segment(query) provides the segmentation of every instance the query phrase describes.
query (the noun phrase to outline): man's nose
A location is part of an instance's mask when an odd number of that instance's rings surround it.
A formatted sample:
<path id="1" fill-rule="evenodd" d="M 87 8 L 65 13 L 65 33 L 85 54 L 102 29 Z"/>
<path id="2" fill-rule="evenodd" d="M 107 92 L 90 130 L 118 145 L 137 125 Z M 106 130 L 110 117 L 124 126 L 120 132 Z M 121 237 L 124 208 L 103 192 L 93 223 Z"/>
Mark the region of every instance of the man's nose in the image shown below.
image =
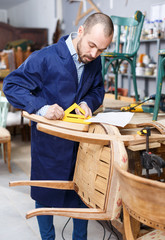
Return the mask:
<path id="1" fill-rule="evenodd" d="M 98 53 L 98 50 L 95 48 L 94 47 L 91 51 L 91 56 L 92 58 L 96 58 Z"/>

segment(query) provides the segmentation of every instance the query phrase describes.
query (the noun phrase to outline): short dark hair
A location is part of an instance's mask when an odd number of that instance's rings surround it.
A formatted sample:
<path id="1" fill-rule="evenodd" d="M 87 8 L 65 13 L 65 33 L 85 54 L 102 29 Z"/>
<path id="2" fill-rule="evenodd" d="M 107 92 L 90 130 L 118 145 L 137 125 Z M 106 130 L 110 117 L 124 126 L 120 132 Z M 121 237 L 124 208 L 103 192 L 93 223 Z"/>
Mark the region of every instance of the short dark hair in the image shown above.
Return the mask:
<path id="1" fill-rule="evenodd" d="M 104 27 L 104 31 L 105 37 L 108 37 L 113 34 L 114 30 L 113 22 L 112 22 L 111 18 L 107 15 L 103 13 L 95 13 L 91 15 L 85 20 L 85 21 L 83 25 L 84 29 L 84 34 L 89 33 L 92 27 L 96 25 L 97 24 L 102 24 Z"/>

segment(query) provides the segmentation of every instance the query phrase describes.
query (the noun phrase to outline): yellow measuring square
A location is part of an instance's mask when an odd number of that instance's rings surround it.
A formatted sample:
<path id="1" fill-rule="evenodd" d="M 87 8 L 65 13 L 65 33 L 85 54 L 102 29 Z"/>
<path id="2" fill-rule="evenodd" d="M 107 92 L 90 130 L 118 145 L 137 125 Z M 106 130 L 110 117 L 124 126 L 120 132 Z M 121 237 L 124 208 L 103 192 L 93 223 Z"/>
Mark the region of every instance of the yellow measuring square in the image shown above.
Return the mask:
<path id="1" fill-rule="evenodd" d="M 87 120 L 91 118 L 89 115 L 86 119 L 84 115 L 72 114 L 69 112 L 73 112 L 71 111 L 75 110 L 75 108 L 78 108 L 81 113 L 84 114 L 85 114 L 85 112 L 80 106 L 75 103 L 74 104 L 69 107 L 69 108 L 65 110 L 65 115 L 63 119 L 62 120 L 64 121 L 76 123 L 90 124 L 90 122 L 86 122 L 83 120 Z"/>

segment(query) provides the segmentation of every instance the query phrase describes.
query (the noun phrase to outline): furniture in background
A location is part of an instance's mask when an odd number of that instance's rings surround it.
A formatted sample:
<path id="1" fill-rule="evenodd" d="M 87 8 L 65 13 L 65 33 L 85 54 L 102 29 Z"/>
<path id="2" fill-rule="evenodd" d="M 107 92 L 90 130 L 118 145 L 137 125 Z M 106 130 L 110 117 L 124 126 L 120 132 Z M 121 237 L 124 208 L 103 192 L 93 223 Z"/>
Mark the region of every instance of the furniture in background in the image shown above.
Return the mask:
<path id="1" fill-rule="evenodd" d="M 111 18 L 114 24 L 115 33 L 114 34 L 115 50 L 112 52 L 106 51 L 102 53 L 102 71 L 103 79 L 105 79 L 105 75 L 108 73 L 110 65 L 111 67 L 112 65 L 112 70 L 115 76 L 115 98 L 117 99 L 118 76 L 118 72 L 121 64 L 123 61 L 127 61 L 130 65 L 131 67 L 131 71 L 133 79 L 134 88 L 136 101 L 138 101 L 139 100 L 137 88 L 136 77 L 136 64 L 137 52 L 139 48 L 140 44 L 140 38 L 144 20 L 144 16 L 140 11 L 136 11 L 133 17 L 128 18 L 115 16 L 111 16 Z"/>
<path id="2" fill-rule="evenodd" d="M 6 128 L 7 115 L 8 113 L 9 104 L 6 98 L 0 96 L 0 140 L 2 152 L 2 154 L 4 158 L 4 162 L 6 163 L 6 154 L 7 156 L 8 169 L 10 173 L 11 171 L 10 161 L 11 159 L 11 137 L 10 133 Z"/>
<path id="3" fill-rule="evenodd" d="M 23 51 L 21 47 L 18 46 L 16 49 L 13 48 L 9 50 L 3 50 L 0 55 L 1 61 L 7 68 L 8 69 L 0 70 L 0 73 L 3 73 L 3 75 L 1 75 L 1 79 L 5 78 L 9 73 L 20 66 L 31 53 L 31 47 L 29 46 L 26 51 Z M 15 136 L 17 132 L 21 133 L 22 139 L 22 141 L 29 140 L 30 140 L 30 131 L 29 122 L 28 120 L 23 118 L 21 112 L 21 110 L 17 109 L 13 108 L 15 107 L 10 106 L 9 109 L 7 116 L 6 125 L 7 129 L 10 130 L 10 133 Z M 3 95 L 4 95 L 2 91 L 3 83 L 3 79 L 2 82 L 0 84 L 0 90 L 2 94 Z"/>
<path id="4" fill-rule="evenodd" d="M 165 205 L 164 201 L 165 197 L 165 183 L 159 182 L 157 181 L 136 176 L 124 170 L 117 164 L 115 164 L 115 171 L 117 172 L 120 184 L 120 188 L 122 201 L 123 205 L 124 221 L 124 226 L 126 238 L 128 240 L 132 240 L 136 239 L 141 240 L 148 240 L 152 239 L 157 240 L 165 240 Z M 152 231 L 148 232 L 141 237 L 135 236 L 133 229 L 131 225 L 131 217 L 144 224 L 152 228 Z M 158 229 L 154 231 L 153 229 Z"/>
<path id="5" fill-rule="evenodd" d="M 22 49 L 19 45 L 15 51 L 14 50 L 15 60 L 15 68 L 18 68 L 26 59 L 27 58 L 29 57 L 32 52 L 31 53 L 31 48 L 29 45 L 26 50 L 27 51 L 22 51 Z"/>
<path id="6" fill-rule="evenodd" d="M 56 26 L 52 39 L 53 44 L 58 42 L 58 41 L 60 38 L 62 34 L 61 23 L 59 19 L 58 18 Z"/>
<path id="7" fill-rule="evenodd" d="M 14 27 L 6 23 L 0 22 L 0 29 L 1 35 L 0 42 L 1 60 L 3 59 L 4 64 L 7 68 L 0 69 L 0 89 L 2 92 L 3 79 L 12 71 L 20 66 L 26 58 L 30 55 L 32 51 L 40 49 L 43 47 L 48 45 L 48 30 L 44 28 L 22 28 Z M 11 110 L 10 106 L 10 111 L 7 118 L 7 128 L 13 128 L 13 134 L 15 131 L 17 126 L 20 126 L 22 137 L 25 141 L 27 135 L 29 140 L 30 134 L 29 125 L 25 119 L 25 122 L 21 115 L 21 111 L 16 111 L 16 109 Z"/>
<path id="8" fill-rule="evenodd" d="M 156 88 L 156 95 L 154 108 L 153 121 L 156 121 L 157 119 L 158 114 L 160 106 L 160 102 L 162 90 L 163 79 L 165 76 L 165 69 L 164 71 L 165 65 L 165 50 L 159 50 L 159 54 L 158 69 L 158 76 Z"/>
<path id="9" fill-rule="evenodd" d="M 12 111 L 10 110 L 7 115 L 6 126 L 6 127 L 10 132 L 12 136 L 14 136 L 18 134 L 18 133 L 21 134 L 22 141 L 29 141 L 31 137 L 30 131 L 31 133 L 30 126 L 30 121 L 22 116 L 22 111 L 19 109 L 17 109 L 13 108 Z"/>
<path id="10" fill-rule="evenodd" d="M 15 41 L 17 40 L 24 39 L 33 41 L 34 45 L 33 46 L 33 50 L 41 49 L 42 47 L 47 45 L 48 43 L 48 30 L 44 28 L 24 28 L 14 27 L 8 24 L 1 22 L 0 23 L 0 30 L 1 34 L 0 43 L 0 51 L 4 50 L 9 42 Z"/>
<path id="11" fill-rule="evenodd" d="M 0 69 L 0 90 L 2 91 L 3 80 L 8 74 L 19 66 L 26 58 L 29 54 L 29 50 L 31 52 L 35 50 L 41 49 L 43 46 L 47 46 L 48 42 L 48 30 L 44 28 L 18 28 L 2 22 L 0 22 L 0 33 L 1 31 L 0 45 L 1 57 L 3 57 L 4 62 L 6 66 L 6 67 Z M 18 47 L 20 46 L 25 48 L 22 54 L 20 52 L 19 48 L 18 49 L 18 54 L 17 51 L 17 47 Z M 31 44 L 30 49 L 28 43 L 31 42 L 34 44 Z M 13 52 L 16 53 L 13 57 Z M 25 39 L 26 41 L 26 45 L 25 44 Z M 15 52 L 12 50 L 15 49 Z M 23 54 L 23 58 L 21 55 Z M 8 49 L 11 48 L 13 49 Z"/>
<path id="12" fill-rule="evenodd" d="M 148 65 L 143 63 L 139 65 L 141 65 L 144 66 L 140 69 L 143 69 L 141 73 L 137 71 L 136 74 L 136 79 L 140 80 L 139 81 L 139 83 L 143 81 L 144 88 L 140 90 L 144 90 L 141 98 L 150 96 L 151 94 L 155 93 L 155 90 L 154 92 L 151 84 L 155 83 L 156 85 L 157 78 L 157 74 L 158 58 L 158 54 L 159 50 L 164 48 L 165 46 L 165 39 L 163 38 L 154 38 L 152 39 L 141 39 L 140 43 L 140 47 L 138 52 L 140 58 L 140 55 L 144 55 L 144 58 L 147 56 L 145 55 L 149 56 L 150 60 L 150 62 Z M 128 74 L 128 73 L 124 74 L 121 74 L 121 86 L 123 86 L 125 81 L 127 80 Z M 146 69 L 150 69 L 150 73 L 146 71 L 148 70 Z M 131 90 L 131 85 L 130 88 Z"/>
<path id="13" fill-rule="evenodd" d="M 0 69 L 1 76 L 0 74 L 1 79 L 5 78 L 8 74 L 19 67 L 26 59 L 32 52 L 31 53 L 31 48 L 29 45 L 25 51 L 24 52 L 20 46 L 19 46 L 15 49 L 13 48 L 9 50 L 4 50 L 1 52 L 0 53 L 0 62 L 2 69 Z M 4 65 L 4 70 L 3 68 Z"/>

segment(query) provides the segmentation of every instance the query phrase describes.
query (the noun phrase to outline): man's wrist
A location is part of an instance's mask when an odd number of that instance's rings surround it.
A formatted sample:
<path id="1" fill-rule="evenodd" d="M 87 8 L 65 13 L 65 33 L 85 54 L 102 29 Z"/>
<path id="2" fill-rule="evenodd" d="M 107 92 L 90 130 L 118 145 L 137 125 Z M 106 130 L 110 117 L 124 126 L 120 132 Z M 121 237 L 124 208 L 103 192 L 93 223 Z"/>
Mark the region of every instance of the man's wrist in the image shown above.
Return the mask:
<path id="1" fill-rule="evenodd" d="M 86 104 L 88 107 L 88 104 L 84 101 L 81 102 L 77 105 Z"/>
<path id="2" fill-rule="evenodd" d="M 41 116 L 45 116 L 50 105 L 46 105 L 42 107 L 36 112 L 36 114 Z"/>

